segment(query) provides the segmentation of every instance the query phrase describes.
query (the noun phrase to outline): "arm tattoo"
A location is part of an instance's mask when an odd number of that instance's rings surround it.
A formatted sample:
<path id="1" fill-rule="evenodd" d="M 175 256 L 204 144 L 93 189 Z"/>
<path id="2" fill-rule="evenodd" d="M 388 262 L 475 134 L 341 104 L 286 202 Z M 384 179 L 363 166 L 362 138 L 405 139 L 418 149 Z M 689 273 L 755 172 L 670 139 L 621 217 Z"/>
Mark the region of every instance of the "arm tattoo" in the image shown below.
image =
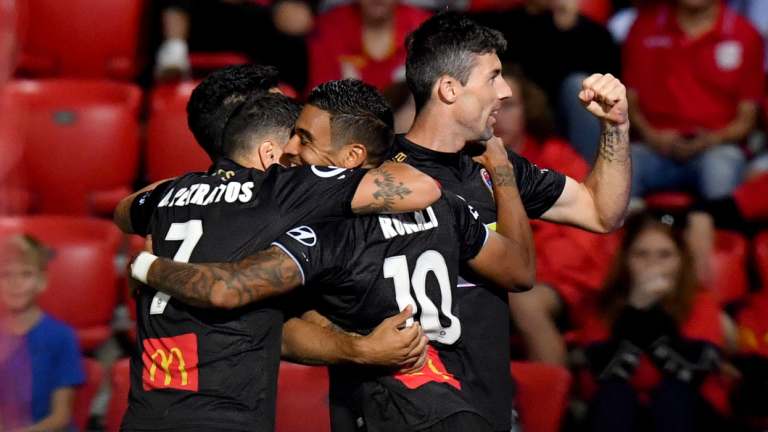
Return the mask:
<path id="1" fill-rule="evenodd" d="M 604 130 L 601 135 L 599 151 L 599 157 L 609 162 L 618 162 L 623 163 L 629 161 L 630 148 L 629 145 L 629 133 L 627 129 L 623 130 L 615 126 L 607 126 Z"/>
<path id="2" fill-rule="evenodd" d="M 405 186 L 403 182 L 398 182 L 393 174 L 389 172 L 384 168 L 377 168 L 370 171 L 371 174 L 375 176 L 374 183 L 377 188 L 372 195 L 374 201 L 366 206 L 356 209 L 356 213 L 362 214 L 377 213 L 387 213 L 392 211 L 395 207 L 396 200 L 402 200 L 413 192 Z"/>
<path id="3" fill-rule="evenodd" d="M 302 284 L 300 270 L 292 259 L 279 248 L 273 246 L 239 261 L 232 263 L 208 264 L 190 264 L 175 262 L 168 259 L 158 259 L 151 267 L 148 276 L 149 285 L 185 303 L 198 307 L 224 307 L 231 308 L 240 307 L 288 291 Z"/>
<path id="4" fill-rule="evenodd" d="M 496 166 L 491 169 L 493 174 L 492 179 L 496 187 L 516 187 L 516 177 L 515 172 L 513 167 L 510 163 L 509 165 Z"/>

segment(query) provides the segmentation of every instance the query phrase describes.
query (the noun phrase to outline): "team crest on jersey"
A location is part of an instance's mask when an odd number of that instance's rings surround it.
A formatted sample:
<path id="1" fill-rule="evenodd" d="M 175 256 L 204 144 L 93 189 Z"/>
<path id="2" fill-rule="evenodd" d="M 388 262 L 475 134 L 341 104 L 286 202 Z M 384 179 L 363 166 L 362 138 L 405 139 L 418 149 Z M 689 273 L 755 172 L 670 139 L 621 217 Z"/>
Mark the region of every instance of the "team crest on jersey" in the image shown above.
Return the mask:
<path id="1" fill-rule="evenodd" d="M 315 232 L 311 228 L 307 226 L 299 226 L 285 233 L 294 239 L 298 242 L 306 246 L 312 247 L 316 245 L 317 239 Z"/>
<path id="2" fill-rule="evenodd" d="M 482 168 L 480 172 L 484 183 L 491 193 L 492 195 L 493 193 L 493 183 L 490 175 L 486 169 Z"/>

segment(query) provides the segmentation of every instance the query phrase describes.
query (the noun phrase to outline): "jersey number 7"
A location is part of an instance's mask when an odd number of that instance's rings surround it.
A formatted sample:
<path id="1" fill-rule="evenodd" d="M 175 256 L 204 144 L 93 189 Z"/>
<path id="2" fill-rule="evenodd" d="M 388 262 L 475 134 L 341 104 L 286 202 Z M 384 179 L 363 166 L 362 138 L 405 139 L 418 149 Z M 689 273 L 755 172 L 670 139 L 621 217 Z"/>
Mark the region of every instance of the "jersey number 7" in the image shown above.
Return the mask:
<path id="1" fill-rule="evenodd" d="M 408 305 L 412 306 L 414 315 L 421 309 L 421 325 L 425 333 L 430 340 L 449 345 L 455 343 L 461 335 L 461 327 L 459 319 L 451 313 L 452 299 L 452 289 L 448 269 L 444 257 L 438 252 L 431 249 L 421 254 L 416 261 L 413 276 L 409 276 L 409 268 L 406 255 L 399 255 L 385 259 L 383 269 L 384 277 L 393 279 L 398 307 L 402 310 Z M 431 271 L 438 281 L 441 297 L 440 311 L 451 323 L 446 327 L 442 326 L 437 306 L 427 295 L 426 288 L 426 278 Z M 405 323 L 408 327 L 414 323 L 412 318 Z M 417 302 L 413 298 L 411 294 L 411 287 L 415 294 Z"/>
<path id="2" fill-rule="evenodd" d="M 174 261 L 186 263 L 188 262 L 196 246 L 203 234 L 202 220 L 196 219 L 183 223 L 175 223 L 171 224 L 165 238 L 166 241 L 181 241 L 182 243 L 173 258 Z M 158 291 L 153 298 L 150 307 L 150 315 L 158 315 L 163 313 L 171 297 L 167 294 Z"/>

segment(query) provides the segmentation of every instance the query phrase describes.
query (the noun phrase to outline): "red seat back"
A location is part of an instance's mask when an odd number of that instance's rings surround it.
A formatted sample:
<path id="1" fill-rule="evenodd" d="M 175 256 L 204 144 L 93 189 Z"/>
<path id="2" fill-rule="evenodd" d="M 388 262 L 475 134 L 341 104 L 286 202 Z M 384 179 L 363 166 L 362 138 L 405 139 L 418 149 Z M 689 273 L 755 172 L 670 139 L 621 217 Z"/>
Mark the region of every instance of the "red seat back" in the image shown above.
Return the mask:
<path id="1" fill-rule="evenodd" d="M 0 218 L 0 235 L 24 233 L 34 236 L 54 250 L 54 257 L 48 267 L 48 286 L 39 299 L 40 306 L 53 316 L 69 324 L 75 329 L 82 349 L 88 351 L 103 343 L 111 334 L 110 324 L 117 300 L 116 277 L 114 260 L 120 240 L 120 233 L 112 223 L 104 220 L 61 216 L 33 216 L 24 218 Z"/>
<path id="2" fill-rule="evenodd" d="M 186 106 L 192 91 L 197 84 L 193 82 L 184 82 L 177 85 L 157 87 L 152 93 L 150 104 L 150 114 L 147 133 L 146 168 L 149 181 L 155 181 L 179 175 L 191 171 L 205 171 L 211 163 L 208 156 L 197 143 L 188 128 L 187 121 Z"/>
<path id="3" fill-rule="evenodd" d="M 86 379 L 84 384 L 76 390 L 73 408 L 73 421 L 76 427 L 80 430 L 85 430 L 90 416 L 92 401 L 99 390 L 103 380 L 103 370 L 99 362 L 90 358 L 83 358 L 83 367 Z"/>
<path id="4" fill-rule="evenodd" d="M 141 69 L 140 46 L 141 29 L 145 8 L 145 0 L 114 0 L 104 1 L 82 0 L 25 0 L 19 73 L 24 76 L 49 77 L 53 76 L 87 78 L 111 78 L 123 80 L 134 80 Z"/>
<path id="5" fill-rule="evenodd" d="M 303 432 L 309 430 L 317 432 L 330 432 L 330 419 L 328 397 L 328 379 L 327 368 L 306 366 L 282 362 L 280 368 L 278 386 L 276 425 L 276 432 Z"/>
<path id="6" fill-rule="evenodd" d="M 522 429 L 526 431 L 547 432 L 559 432 L 563 416 L 567 407 L 572 378 L 570 372 L 564 367 L 532 362 L 511 362 L 511 371 L 517 385 L 516 405 L 519 413 Z"/>
<path id="7" fill-rule="evenodd" d="M 756 236 L 754 243 L 754 252 L 759 275 L 763 291 L 768 292 L 768 231 L 765 231 Z"/>
<path id="8" fill-rule="evenodd" d="M 748 290 L 748 277 L 746 272 L 747 264 L 747 240 L 738 233 L 726 231 L 717 231 L 715 238 L 715 248 L 712 263 L 712 280 L 711 287 L 721 304 L 728 304 L 743 299 Z"/>
<path id="9" fill-rule="evenodd" d="M 693 205 L 695 198 L 690 194 L 683 192 L 667 191 L 669 192 L 659 192 L 651 194 L 645 197 L 646 205 L 651 208 L 655 209 L 671 211 L 682 211 L 688 209 Z"/>
<path id="10" fill-rule="evenodd" d="M 128 399 L 130 388 L 130 358 L 119 359 L 112 367 L 111 374 L 111 394 L 105 418 L 105 430 L 108 432 L 118 432 L 120 428 L 120 424 L 128 406 Z"/>
<path id="11" fill-rule="evenodd" d="M 102 81 L 64 80 L 28 80 L 9 83 L 9 96 L 23 111 L 22 131 L 24 146 L 23 164 L 35 210 L 47 213 L 87 214 L 111 212 L 118 200 L 129 193 L 137 170 L 139 147 L 138 113 L 141 96 L 139 88 L 132 85 Z"/>

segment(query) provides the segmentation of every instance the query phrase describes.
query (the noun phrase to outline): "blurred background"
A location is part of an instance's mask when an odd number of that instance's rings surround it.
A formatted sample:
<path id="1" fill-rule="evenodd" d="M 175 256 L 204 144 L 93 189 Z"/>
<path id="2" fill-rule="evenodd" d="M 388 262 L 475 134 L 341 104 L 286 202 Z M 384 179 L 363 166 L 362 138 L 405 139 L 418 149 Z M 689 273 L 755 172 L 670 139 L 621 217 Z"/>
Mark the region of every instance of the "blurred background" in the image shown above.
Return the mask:
<path id="1" fill-rule="evenodd" d="M 506 35 L 509 50 L 500 54 L 512 93 L 499 114 L 495 130 L 507 147 L 540 165 L 582 180 L 596 157 L 600 126 L 575 98 L 585 77 L 595 72 L 618 75 L 628 88 L 632 126 L 632 216 L 617 234 L 599 235 L 533 220 L 538 260 L 538 283 L 510 311 L 515 359 L 510 367 L 517 383 L 516 414 L 523 432 L 652 430 L 667 431 L 707 430 L 768 431 L 768 96 L 765 85 L 768 0 L 0 0 L 0 360 L 0 430 L 116 430 L 128 401 L 128 356 L 135 347 L 134 308 L 124 265 L 143 245 L 143 239 L 121 235 L 111 222 L 111 213 L 118 200 L 142 185 L 189 171 L 207 169 L 208 159 L 187 128 L 186 104 L 193 87 L 213 69 L 255 61 L 279 67 L 283 91 L 300 100 L 313 86 L 332 79 L 359 78 L 380 88 L 395 110 L 397 132 L 407 132 L 414 118 L 414 103 L 405 82 L 405 37 L 430 15 L 445 9 L 460 11 Z M 329 430 L 325 368 L 281 365 L 277 431 Z"/>

